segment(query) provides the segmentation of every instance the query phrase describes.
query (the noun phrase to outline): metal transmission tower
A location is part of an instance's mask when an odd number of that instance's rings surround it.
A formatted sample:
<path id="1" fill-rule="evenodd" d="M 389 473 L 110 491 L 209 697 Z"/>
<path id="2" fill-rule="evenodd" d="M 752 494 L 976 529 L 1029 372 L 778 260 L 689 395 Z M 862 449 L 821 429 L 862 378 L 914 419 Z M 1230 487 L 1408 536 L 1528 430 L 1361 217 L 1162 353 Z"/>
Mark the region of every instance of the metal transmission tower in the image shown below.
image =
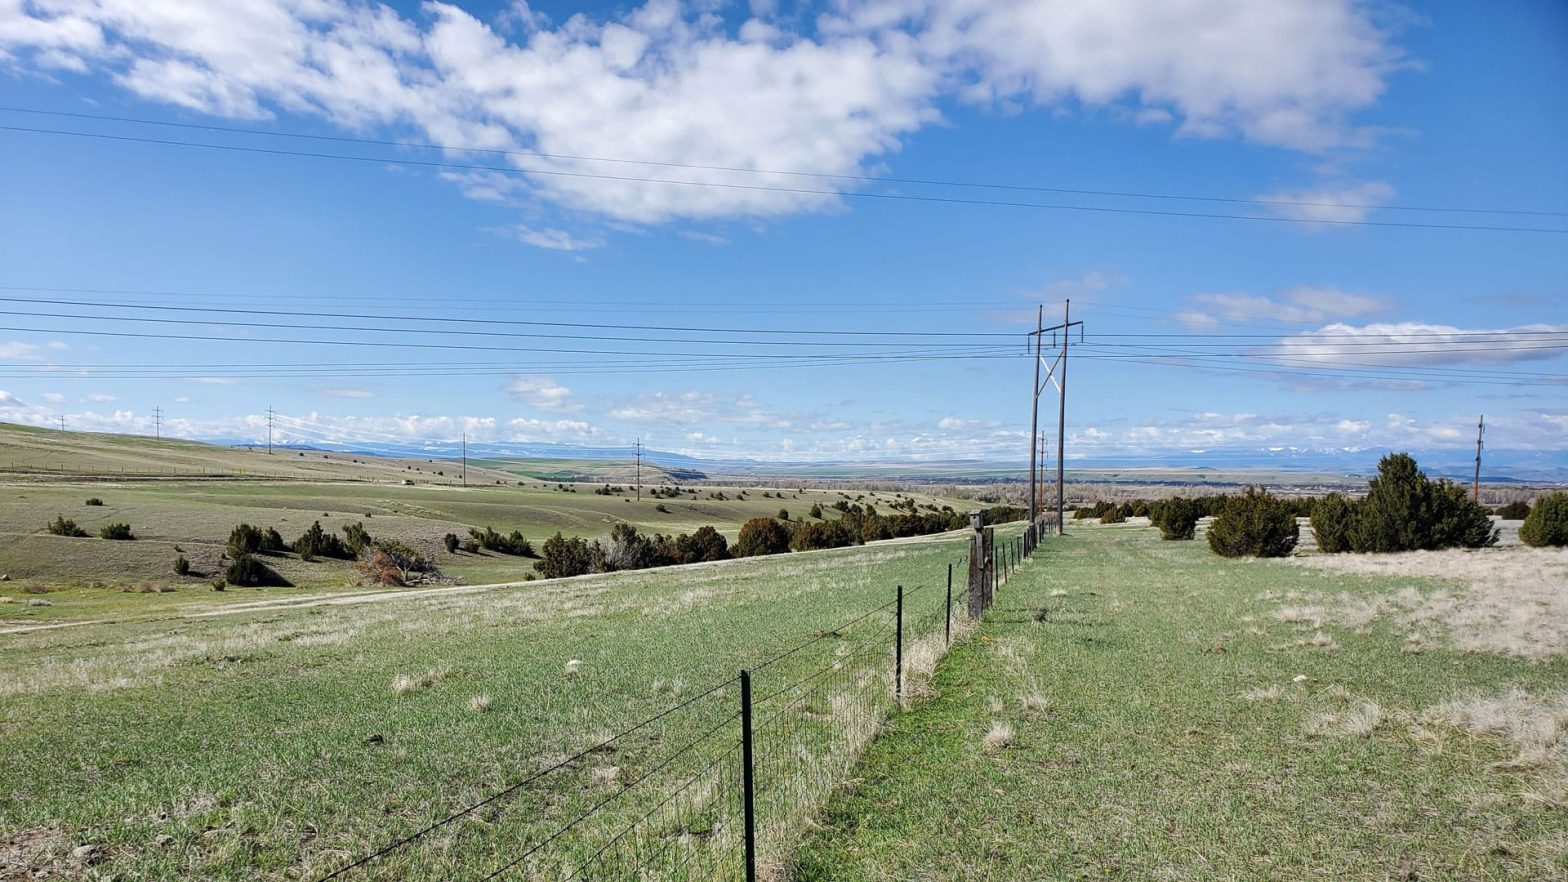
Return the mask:
<path id="1" fill-rule="evenodd" d="M 1064 322 L 1048 328 L 1040 326 L 1043 316 L 1043 305 L 1040 309 L 1036 330 L 1030 334 L 1035 338 L 1035 380 L 1032 390 L 1032 411 L 1030 513 L 1031 523 L 1038 515 L 1036 504 L 1036 478 L 1034 464 L 1034 446 L 1040 437 L 1038 423 L 1039 397 L 1048 384 L 1055 386 L 1059 397 L 1057 455 L 1057 535 L 1064 535 L 1064 462 L 1066 383 L 1066 373 L 1070 332 L 1072 328 L 1078 327 L 1082 343 L 1083 322 L 1070 320 L 1070 300 L 1064 302 Z M 1056 351 L 1055 336 L 1060 331 L 1061 345 L 1053 360 L 1047 364 L 1044 356 L 1043 339 L 1045 334 L 1050 333 L 1054 339 L 1052 349 Z M 1045 368 L 1044 383 L 1040 378 L 1041 367 Z"/>
<path id="2" fill-rule="evenodd" d="M 272 453 L 273 431 L 275 416 L 275 411 L 270 405 L 267 411 L 267 427 L 268 431 L 267 440 L 267 451 L 269 455 Z"/>
<path id="3" fill-rule="evenodd" d="M 1478 420 L 1478 430 L 1476 448 L 1475 467 L 1472 488 L 1472 498 L 1474 502 L 1479 503 L 1479 477 L 1482 455 L 1484 428 L 1484 414 Z"/>
<path id="4" fill-rule="evenodd" d="M 640 501 L 641 495 L 641 446 L 639 437 L 636 441 L 636 492 L 637 500 Z"/>
<path id="5" fill-rule="evenodd" d="M 155 439 L 161 440 L 161 434 L 162 412 L 161 407 L 155 406 L 153 414 L 155 425 Z"/>
<path id="6" fill-rule="evenodd" d="M 60 429 L 62 432 L 66 431 L 66 417 L 62 414 L 59 418 Z"/>

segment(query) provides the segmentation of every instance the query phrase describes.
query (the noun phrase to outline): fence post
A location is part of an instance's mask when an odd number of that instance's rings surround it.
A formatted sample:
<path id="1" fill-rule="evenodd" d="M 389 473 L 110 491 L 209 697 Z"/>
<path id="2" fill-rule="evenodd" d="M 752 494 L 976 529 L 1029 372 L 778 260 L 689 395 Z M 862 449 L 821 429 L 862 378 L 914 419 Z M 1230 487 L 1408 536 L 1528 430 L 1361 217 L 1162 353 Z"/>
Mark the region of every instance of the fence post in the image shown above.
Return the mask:
<path id="1" fill-rule="evenodd" d="M 902 691 L 903 619 L 903 601 L 904 593 L 903 586 L 899 585 L 897 589 L 896 612 L 896 643 L 895 666 L 895 694 L 901 701 Z"/>
<path id="2" fill-rule="evenodd" d="M 966 584 L 967 612 L 971 620 L 979 620 L 983 614 L 984 588 L 983 578 L 984 574 L 982 538 L 982 514 L 973 510 L 970 514 L 972 531 L 970 535 L 969 565 Z"/>
<path id="3" fill-rule="evenodd" d="M 951 641 L 952 599 L 952 584 L 953 564 L 950 562 L 947 567 L 946 608 L 944 635 L 946 645 L 950 645 Z"/>
<path id="4" fill-rule="evenodd" d="M 752 698 L 750 671 L 742 670 L 740 674 L 742 747 L 742 765 L 745 872 L 747 882 L 756 882 L 756 849 L 754 795 L 755 790 L 752 728 Z"/>

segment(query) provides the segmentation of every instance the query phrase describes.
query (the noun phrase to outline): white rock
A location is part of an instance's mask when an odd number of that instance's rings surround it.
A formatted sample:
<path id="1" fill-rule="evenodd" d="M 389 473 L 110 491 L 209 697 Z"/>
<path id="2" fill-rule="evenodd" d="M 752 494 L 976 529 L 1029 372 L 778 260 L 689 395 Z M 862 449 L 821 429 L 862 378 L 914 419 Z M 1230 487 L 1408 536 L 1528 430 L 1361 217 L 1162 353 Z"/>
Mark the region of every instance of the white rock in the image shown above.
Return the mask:
<path id="1" fill-rule="evenodd" d="M 1293 678 L 1292 683 L 1301 683 L 1306 682 L 1309 678 L 1305 675 L 1298 675 Z"/>

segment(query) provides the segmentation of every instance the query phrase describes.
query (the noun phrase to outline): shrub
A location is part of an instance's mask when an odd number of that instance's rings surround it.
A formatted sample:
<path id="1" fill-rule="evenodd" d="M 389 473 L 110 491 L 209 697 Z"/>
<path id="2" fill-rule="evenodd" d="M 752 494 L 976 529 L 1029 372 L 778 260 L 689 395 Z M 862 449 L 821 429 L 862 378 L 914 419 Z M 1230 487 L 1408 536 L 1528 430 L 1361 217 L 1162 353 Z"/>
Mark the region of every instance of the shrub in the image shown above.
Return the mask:
<path id="1" fill-rule="evenodd" d="M 320 557 L 343 559 L 351 559 L 357 556 L 336 535 L 328 533 L 321 527 L 320 522 L 316 520 L 311 527 L 294 542 L 292 548 L 302 559 L 309 560 Z"/>
<path id="2" fill-rule="evenodd" d="M 546 578 L 559 578 L 580 575 L 590 572 L 593 560 L 587 542 L 579 537 L 565 538 L 558 532 L 543 544 L 543 557 L 534 564 L 534 569 Z"/>
<path id="3" fill-rule="evenodd" d="M 669 513 L 669 509 L 662 503 L 660 503 L 655 506 L 655 511 L 662 513 Z"/>
<path id="4" fill-rule="evenodd" d="M 778 519 L 786 522 L 790 520 L 790 512 L 785 508 L 781 508 L 778 513 Z"/>
<path id="5" fill-rule="evenodd" d="M 190 562 L 182 555 L 178 555 L 174 562 L 173 569 L 176 575 L 181 576 L 187 576 L 190 572 Z"/>
<path id="6" fill-rule="evenodd" d="M 740 530 L 734 551 L 735 557 L 747 557 L 783 553 L 789 551 L 790 539 L 789 533 L 777 520 L 762 517 L 748 520 Z"/>
<path id="7" fill-rule="evenodd" d="M 277 553 L 286 550 L 286 546 L 277 530 L 272 528 L 263 529 L 243 523 L 232 529 L 226 548 L 230 557 L 236 557 L 242 554 L 269 553 Z"/>
<path id="8" fill-rule="evenodd" d="M 1533 547 L 1559 547 L 1568 546 L 1568 493 L 1556 492 L 1538 499 L 1518 531 L 1522 541 Z"/>
<path id="9" fill-rule="evenodd" d="M 374 540 L 367 532 L 362 523 L 357 522 L 343 527 L 346 548 L 356 557 L 368 547 L 374 544 Z"/>
<path id="10" fill-rule="evenodd" d="M 1299 530 L 1291 504 L 1272 495 L 1262 488 L 1249 486 L 1244 494 L 1230 499 L 1208 529 L 1207 536 L 1211 551 L 1226 557 L 1256 556 L 1261 557 L 1282 557 L 1290 554 L 1299 540 Z"/>
<path id="11" fill-rule="evenodd" d="M 1309 519 L 1318 550 L 1324 553 L 1341 553 L 1351 550 L 1350 534 L 1357 514 L 1357 506 L 1354 501 L 1339 493 L 1332 493 L 1317 502 Z"/>
<path id="12" fill-rule="evenodd" d="M 656 550 L 653 541 L 638 532 L 634 525 L 622 522 L 613 524 L 608 546 L 603 549 L 604 561 L 604 569 L 611 571 L 644 569 L 654 565 L 656 556 Z"/>
<path id="13" fill-rule="evenodd" d="M 534 550 L 530 542 L 516 529 L 508 535 L 504 535 L 487 526 L 483 531 L 471 527 L 469 532 L 479 547 L 500 553 L 516 556 L 534 556 Z"/>
<path id="14" fill-rule="evenodd" d="M 1122 508 L 1113 506 L 1100 517 L 1100 524 L 1111 524 L 1124 523 L 1126 520 L 1126 514 Z"/>
<path id="15" fill-rule="evenodd" d="M 443 543 L 448 553 L 454 554 L 459 550 L 460 540 L 454 533 L 448 533 L 443 538 Z"/>
<path id="16" fill-rule="evenodd" d="M 96 497 L 92 497 L 85 500 L 85 505 L 90 506 L 103 506 L 104 504 L 100 498 Z"/>
<path id="17" fill-rule="evenodd" d="M 225 571 L 223 581 L 229 584 L 245 587 L 288 587 L 290 583 L 260 559 L 248 553 L 243 553 L 233 557 Z"/>
<path id="18" fill-rule="evenodd" d="M 841 521 L 802 524 L 796 527 L 791 536 L 791 549 L 799 551 L 844 547 L 854 544 L 858 536 L 851 532 L 848 523 Z"/>
<path id="19" fill-rule="evenodd" d="M 384 541 L 367 546 L 368 554 L 365 560 L 355 564 L 356 568 L 371 584 L 381 586 L 401 586 L 416 581 L 425 574 L 437 572 L 431 563 L 412 547 L 398 541 Z"/>
<path id="20" fill-rule="evenodd" d="M 729 559 L 730 555 L 727 540 L 713 526 L 703 526 L 690 535 L 683 534 L 675 540 L 677 552 L 682 563 L 695 563 Z"/>
<path id="21" fill-rule="evenodd" d="M 1406 453 L 1385 456 L 1379 463 L 1379 475 L 1369 481 L 1369 493 L 1357 506 L 1348 538 L 1352 549 L 1357 552 L 1388 552 L 1459 547 L 1475 548 L 1496 544 L 1497 533 L 1484 509 L 1469 499 L 1464 489 L 1444 479 L 1434 483 L 1420 471 L 1414 459 Z"/>
<path id="22" fill-rule="evenodd" d="M 1502 520 L 1525 520 L 1529 515 L 1531 508 L 1527 502 L 1516 501 L 1497 508 L 1495 512 Z"/>
<path id="23" fill-rule="evenodd" d="M 123 541 L 134 540 L 135 537 L 130 526 L 124 523 L 112 523 L 103 526 L 100 530 L 100 537 L 107 540 L 119 540 Z"/>
<path id="24" fill-rule="evenodd" d="M 52 535 L 71 537 L 86 537 L 87 533 L 73 521 L 58 515 L 55 520 L 46 525 L 47 532 Z"/>
<path id="25" fill-rule="evenodd" d="M 820 503 L 813 503 L 808 513 L 810 517 L 820 520 L 823 518 L 823 510 Z"/>
<path id="26" fill-rule="evenodd" d="M 1195 527 L 1202 513 L 1202 507 L 1196 501 L 1178 496 L 1147 508 L 1152 523 L 1160 529 L 1162 540 L 1192 540 L 1195 536 Z"/>

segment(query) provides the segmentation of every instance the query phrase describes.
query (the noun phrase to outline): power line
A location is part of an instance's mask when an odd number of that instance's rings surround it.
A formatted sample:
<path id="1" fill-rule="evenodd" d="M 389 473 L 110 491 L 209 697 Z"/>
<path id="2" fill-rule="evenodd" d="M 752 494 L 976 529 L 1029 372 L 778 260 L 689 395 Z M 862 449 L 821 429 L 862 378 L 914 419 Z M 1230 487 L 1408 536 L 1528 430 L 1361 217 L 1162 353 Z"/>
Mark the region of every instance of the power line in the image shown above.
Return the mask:
<path id="1" fill-rule="evenodd" d="M 1366 209 L 1443 213 L 1500 214 L 1552 217 L 1568 216 L 1568 212 L 1531 210 L 1427 206 L 1300 200 L 1226 197 L 1149 192 L 1090 189 L 923 178 L 907 178 L 755 168 L 482 147 L 252 129 L 229 126 L 7 106 L 0 106 L 0 111 L 7 112 L 155 126 L 246 135 L 427 150 L 461 152 L 577 162 L 594 162 L 747 174 L 813 178 L 871 183 L 886 183 L 1124 198 L 1135 198 L 1267 206 Z"/>
<path id="2" fill-rule="evenodd" d="M 516 320 L 455 318 L 358 313 L 317 312 L 111 303 L 107 302 L 8 297 L 0 297 L 0 302 L 168 312 L 310 318 L 368 319 L 428 323 L 620 330 L 636 331 L 807 336 L 827 336 L 947 338 L 961 337 L 1018 338 L 1015 332 L 954 332 L 814 330 L 778 330 Z M 595 335 L 573 335 L 557 333 L 509 333 L 450 330 L 354 327 L 342 330 L 385 331 L 404 333 L 530 337 L 595 340 L 644 340 L 658 342 L 752 345 L 910 346 L 916 344 L 867 341 L 848 342 L 739 340 L 731 341 L 694 340 L 679 338 L 641 338 Z M 230 324 L 217 320 L 163 320 L 148 318 L 41 312 L 19 312 L 14 314 L 41 317 L 140 321 L 224 326 Z M 247 324 L 256 327 L 297 327 L 297 323 L 283 324 Z M 930 343 L 931 346 L 981 345 Z"/>
<path id="3" fill-rule="evenodd" d="M 1568 229 L 1496 225 L 1338 219 L 1315 219 L 1275 216 L 1213 213 L 969 198 L 911 194 L 862 192 L 633 176 L 545 169 L 530 169 L 428 160 L 376 157 L 166 139 L 19 126 L 0 126 L 0 131 L 51 135 L 275 156 L 336 160 L 384 165 L 389 163 L 421 167 L 492 172 L 510 175 L 526 175 L 707 188 L 754 192 L 775 192 L 784 194 L 916 202 L 951 205 L 1001 207 L 1108 214 L 1253 221 L 1320 226 L 1343 226 L 1559 234 L 1568 234 Z"/>

